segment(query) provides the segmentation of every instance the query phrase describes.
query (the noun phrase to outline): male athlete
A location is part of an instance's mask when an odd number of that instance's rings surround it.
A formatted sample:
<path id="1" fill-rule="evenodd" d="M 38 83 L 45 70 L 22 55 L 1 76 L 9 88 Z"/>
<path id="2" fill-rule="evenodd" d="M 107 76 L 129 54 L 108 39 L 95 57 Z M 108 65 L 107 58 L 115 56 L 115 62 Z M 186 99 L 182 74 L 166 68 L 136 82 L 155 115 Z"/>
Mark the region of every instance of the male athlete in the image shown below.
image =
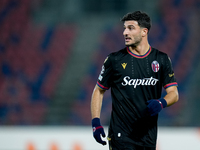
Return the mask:
<path id="1" fill-rule="evenodd" d="M 101 136 L 105 137 L 104 130 L 100 122 L 100 114 L 104 92 L 111 87 L 112 103 L 112 109 L 108 136 L 109 146 L 110 150 L 156 150 L 157 126 L 158 113 L 164 108 L 173 104 L 178 101 L 178 95 L 177 84 L 169 57 L 164 53 L 150 46 L 148 42 L 148 34 L 151 27 L 150 18 L 147 14 L 139 11 L 135 12 L 126 14 L 122 19 L 124 23 L 124 30 L 123 34 L 125 39 L 125 48 L 117 52 L 111 53 L 105 60 L 100 74 L 92 95 L 91 107 L 93 135 L 97 142 L 101 143 L 102 145 L 106 145 L 106 142 L 101 139 Z M 166 95 L 161 98 L 162 86 L 166 91 Z"/>

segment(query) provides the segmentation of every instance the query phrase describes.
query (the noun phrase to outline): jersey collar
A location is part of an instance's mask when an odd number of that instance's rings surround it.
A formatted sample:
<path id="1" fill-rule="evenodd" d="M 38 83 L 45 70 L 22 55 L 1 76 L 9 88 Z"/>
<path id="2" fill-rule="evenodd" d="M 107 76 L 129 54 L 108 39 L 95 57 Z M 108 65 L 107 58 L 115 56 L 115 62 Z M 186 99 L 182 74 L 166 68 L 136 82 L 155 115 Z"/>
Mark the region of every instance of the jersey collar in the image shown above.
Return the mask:
<path id="1" fill-rule="evenodd" d="M 137 58 L 144 58 L 150 54 L 152 48 L 150 47 L 152 46 L 150 46 L 148 51 L 143 55 L 137 55 L 130 51 L 128 47 L 127 48 L 128 53 L 133 56 Z"/>

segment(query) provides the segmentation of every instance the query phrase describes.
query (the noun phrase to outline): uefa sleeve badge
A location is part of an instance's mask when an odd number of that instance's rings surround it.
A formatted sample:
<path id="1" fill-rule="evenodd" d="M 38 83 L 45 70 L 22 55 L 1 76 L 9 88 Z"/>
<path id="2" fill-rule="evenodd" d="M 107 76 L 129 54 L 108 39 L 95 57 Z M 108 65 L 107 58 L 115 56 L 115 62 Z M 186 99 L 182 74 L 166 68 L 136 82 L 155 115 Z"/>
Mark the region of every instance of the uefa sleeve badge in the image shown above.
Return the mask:
<path id="1" fill-rule="evenodd" d="M 102 74 L 104 73 L 105 69 L 104 65 L 103 64 L 101 72 L 98 78 L 101 82 L 103 78 Z"/>

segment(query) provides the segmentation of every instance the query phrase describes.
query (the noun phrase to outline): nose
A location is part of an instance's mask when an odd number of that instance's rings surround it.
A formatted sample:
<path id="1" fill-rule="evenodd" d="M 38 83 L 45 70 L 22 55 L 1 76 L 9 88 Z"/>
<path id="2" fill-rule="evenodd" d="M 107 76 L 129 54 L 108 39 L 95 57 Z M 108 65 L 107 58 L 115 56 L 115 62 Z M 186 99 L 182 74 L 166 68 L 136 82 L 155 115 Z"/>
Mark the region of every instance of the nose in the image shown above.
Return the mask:
<path id="1" fill-rule="evenodd" d="M 124 29 L 123 34 L 125 36 L 128 34 L 127 29 Z"/>

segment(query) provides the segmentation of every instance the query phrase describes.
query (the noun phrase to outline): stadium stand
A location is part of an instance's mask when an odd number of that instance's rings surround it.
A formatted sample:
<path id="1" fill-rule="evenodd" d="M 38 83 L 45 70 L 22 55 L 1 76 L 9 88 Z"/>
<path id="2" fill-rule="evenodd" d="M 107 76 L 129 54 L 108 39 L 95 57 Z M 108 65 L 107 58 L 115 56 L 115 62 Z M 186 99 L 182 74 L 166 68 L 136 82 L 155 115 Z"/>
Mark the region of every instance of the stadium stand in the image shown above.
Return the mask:
<path id="1" fill-rule="evenodd" d="M 56 85 L 59 80 L 59 78 L 70 54 L 70 49 L 75 33 L 75 27 L 73 26 L 60 24 L 55 26 L 39 25 L 33 23 L 31 19 L 31 12 L 30 14 L 31 6 L 30 1 L 22 0 L 19 1 L 15 0 L 2 0 L 0 3 L 0 55 L 0 66 L 1 70 L 0 75 L 0 125 L 40 125 L 44 124 L 47 111 L 47 109 L 54 93 Z"/>

